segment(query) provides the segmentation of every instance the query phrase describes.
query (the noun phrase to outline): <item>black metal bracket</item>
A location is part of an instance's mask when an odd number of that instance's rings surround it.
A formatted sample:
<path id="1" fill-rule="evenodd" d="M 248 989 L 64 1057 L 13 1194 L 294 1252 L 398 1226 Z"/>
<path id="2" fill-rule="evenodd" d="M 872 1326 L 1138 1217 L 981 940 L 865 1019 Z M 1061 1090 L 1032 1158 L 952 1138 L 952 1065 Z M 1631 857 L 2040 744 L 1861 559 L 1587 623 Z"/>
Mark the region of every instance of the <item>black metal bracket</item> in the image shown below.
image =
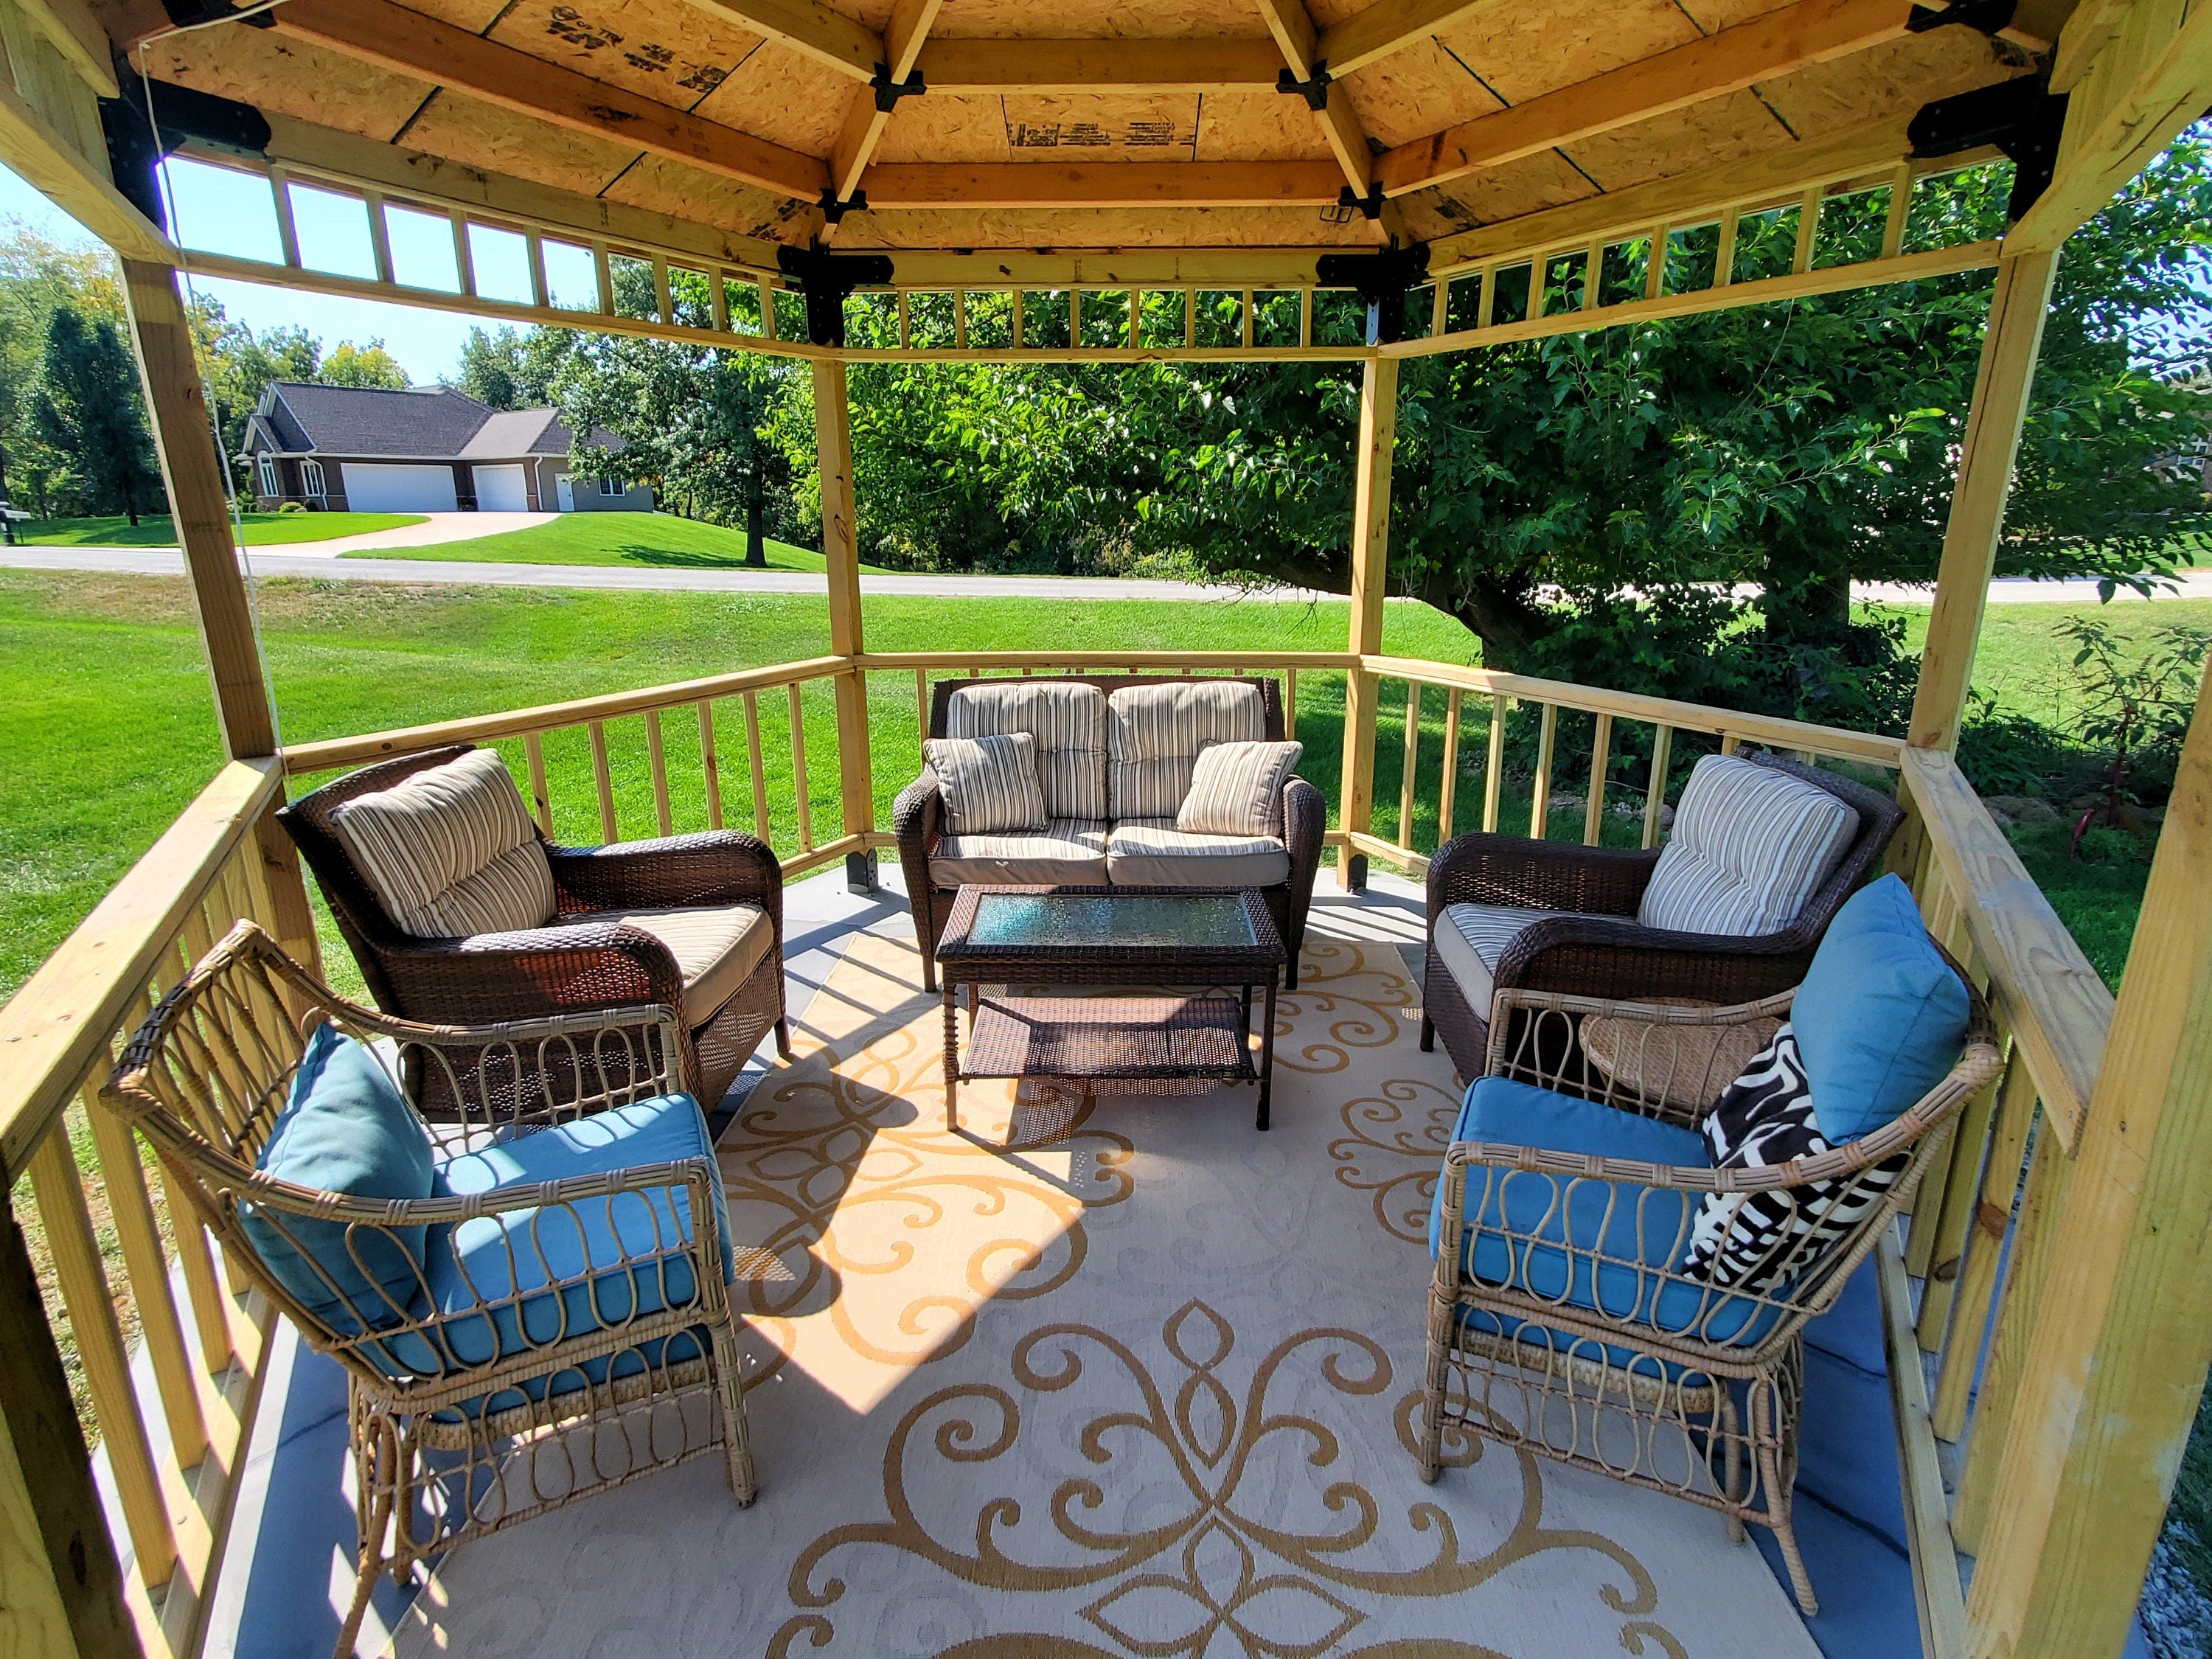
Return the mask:
<path id="1" fill-rule="evenodd" d="M 870 83 L 873 90 L 875 107 L 878 112 L 888 114 L 893 112 L 901 99 L 923 95 L 927 90 L 923 74 L 919 68 L 914 70 L 904 82 L 891 80 L 889 64 L 878 63 Z"/>
<path id="2" fill-rule="evenodd" d="M 1404 246 L 1395 244 L 1370 253 L 1335 253 L 1321 255 L 1316 263 L 1316 278 L 1321 286 L 1352 289 L 1368 306 L 1367 340 L 1370 344 L 1391 343 L 1404 337 L 1404 297 L 1425 277 L 1431 252 L 1425 243 Z"/>
<path id="3" fill-rule="evenodd" d="M 119 192 L 155 225 L 168 228 L 156 173 L 160 162 L 191 139 L 240 156 L 263 156 L 272 137 L 268 121 L 255 106 L 161 81 L 150 82 L 154 125 L 149 125 L 143 90 L 128 64 L 118 64 L 123 98 L 99 100 L 111 174 Z"/>
<path id="4" fill-rule="evenodd" d="M 1301 81 L 1288 66 L 1279 71 L 1276 86 L 1278 92 L 1285 94 L 1302 96 L 1316 113 L 1324 112 L 1328 105 L 1328 89 L 1333 80 L 1324 61 L 1317 61 L 1314 65 L 1311 78 Z"/>
<path id="5" fill-rule="evenodd" d="M 1356 194 L 1348 185 L 1341 188 L 1337 205 L 1346 210 L 1355 210 L 1371 222 L 1381 220 L 1384 198 L 1381 183 L 1371 184 L 1365 198 Z"/>
<path id="6" fill-rule="evenodd" d="M 2018 221 L 2049 186 L 2052 178 L 2068 101 L 2067 95 L 2050 94 L 2045 75 L 2005 81 L 1924 105 L 1911 121 L 1906 133 L 1915 159 L 1938 159 L 1984 145 L 1995 146 L 2014 162 L 2015 173 L 2008 209 L 2008 220 Z"/>
<path id="7" fill-rule="evenodd" d="M 840 223 L 848 212 L 867 211 L 869 206 L 866 191 L 856 191 L 848 198 L 841 200 L 836 197 L 834 188 L 824 187 L 817 204 L 827 222 L 833 225 Z"/>
<path id="8" fill-rule="evenodd" d="M 805 302 L 810 343 L 842 347 L 846 343 L 844 301 L 858 287 L 890 283 L 894 272 L 893 260 L 887 255 L 855 253 L 840 254 L 817 248 L 801 248 L 786 245 L 778 250 L 778 268 L 799 284 Z"/>
<path id="9" fill-rule="evenodd" d="M 1924 33 L 1951 25 L 1965 25 L 1993 38 L 2011 23 L 2016 9 L 2016 0 L 1953 0 L 1941 10 L 1917 7 L 1905 22 L 1909 33 Z"/>

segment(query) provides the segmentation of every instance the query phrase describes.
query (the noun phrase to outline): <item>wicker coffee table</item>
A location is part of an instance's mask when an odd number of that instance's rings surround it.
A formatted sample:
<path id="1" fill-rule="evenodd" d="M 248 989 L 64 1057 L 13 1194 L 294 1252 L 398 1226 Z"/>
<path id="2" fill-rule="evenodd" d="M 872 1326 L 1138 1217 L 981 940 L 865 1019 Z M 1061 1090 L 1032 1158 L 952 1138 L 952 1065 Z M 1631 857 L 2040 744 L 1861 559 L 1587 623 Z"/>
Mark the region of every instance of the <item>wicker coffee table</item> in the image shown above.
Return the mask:
<path id="1" fill-rule="evenodd" d="M 957 1091 L 963 1080 L 1034 1078 L 1131 1094 L 1200 1091 L 1224 1082 L 1257 1083 L 1257 1128 L 1268 1128 L 1276 987 L 1286 953 L 1258 891 L 1164 888 L 962 886 L 936 953 L 944 1004 L 947 1124 L 957 1128 Z M 982 995 L 985 986 L 1200 988 L 1199 994 L 1057 996 Z M 959 1042 L 956 985 L 970 987 L 971 1028 L 964 1061 Z M 1256 1062 L 1248 1037 L 1255 988 L 1265 994 Z M 1232 987 L 1237 995 L 1209 994 Z"/>

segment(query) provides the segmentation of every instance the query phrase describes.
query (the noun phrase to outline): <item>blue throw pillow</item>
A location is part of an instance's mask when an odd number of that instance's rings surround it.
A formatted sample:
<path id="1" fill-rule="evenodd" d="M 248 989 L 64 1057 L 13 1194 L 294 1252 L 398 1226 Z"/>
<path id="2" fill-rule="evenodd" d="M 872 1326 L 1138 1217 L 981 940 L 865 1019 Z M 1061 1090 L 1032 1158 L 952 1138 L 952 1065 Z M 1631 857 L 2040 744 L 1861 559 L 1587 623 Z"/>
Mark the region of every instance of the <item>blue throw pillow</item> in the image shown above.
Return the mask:
<path id="1" fill-rule="evenodd" d="M 1822 940 L 1794 1000 L 1791 1019 L 1819 1131 L 1832 1146 L 1840 1146 L 1894 1121 L 1955 1065 L 1963 1048 L 1969 1014 L 1968 991 L 1926 931 L 1911 893 L 1893 873 L 1863 888 L 1841 908 Z"/>
<path id="2" fill-rule="evenodd" d="M 392 1079 L 367 1048 L 325 1022 L 311 1034 L 289 1099 L 257 1163 L 264 1172 L 307 1188 L 374 1199 L 420 1199 L 431 1195 L 434 1167 L 428 1135 Z M 243 1206 L 241 1224 L 268 1271 L 310 1312 L 344 1336 L 359 1334 L 361 1322 L 347 1310 L 348 1301 L 375 1327 L 393 1322 L 417 1295 L 425 1248 L 424 1227 L 349 1232 L 344 1224 L 287 1213 L 278 1219 Z"/>

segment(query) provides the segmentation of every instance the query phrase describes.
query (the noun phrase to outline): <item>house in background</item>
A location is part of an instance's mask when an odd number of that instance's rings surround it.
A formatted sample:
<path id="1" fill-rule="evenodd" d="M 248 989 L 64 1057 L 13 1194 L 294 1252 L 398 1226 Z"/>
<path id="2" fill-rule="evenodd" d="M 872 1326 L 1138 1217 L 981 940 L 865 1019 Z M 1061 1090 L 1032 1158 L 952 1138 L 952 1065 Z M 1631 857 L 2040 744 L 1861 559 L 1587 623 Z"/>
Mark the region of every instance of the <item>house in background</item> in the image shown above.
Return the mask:
<path id="1" fill-rule="evenodd" d="M 570 476 L 571 433 L 551 408 L 499 412 L 450 387 L 390 390 L 276 381 L 268 387 L 248 422 L 245 450 L 254 460 L 258 506 L 266 512 L 294 501 L 315 510 L 422 513 L 448 511 L 652 511 L 655 501 L 650 487 L 630 483 L 612 469 L 605 476 Z M 592 434 L 588 447 L 617 456 L 625 445 L 620 435 L 599 428 Z"/>

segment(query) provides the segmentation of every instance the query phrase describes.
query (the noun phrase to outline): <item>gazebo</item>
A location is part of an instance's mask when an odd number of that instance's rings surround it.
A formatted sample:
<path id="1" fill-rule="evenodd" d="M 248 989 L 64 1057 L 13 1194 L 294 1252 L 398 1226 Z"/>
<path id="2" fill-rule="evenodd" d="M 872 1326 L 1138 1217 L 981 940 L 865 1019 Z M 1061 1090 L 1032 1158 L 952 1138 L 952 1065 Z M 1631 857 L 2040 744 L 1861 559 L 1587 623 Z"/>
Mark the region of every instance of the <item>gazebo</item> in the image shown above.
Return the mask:
<path id="1" fill-rule="evenodd" d="M 0 1268 L 0 1647 L 28 1654 L 188 1656 L 202 1651 L 275 1345 L 272 1316 L 194 1230 L 167 1231 L 129 1129 L 93 1110 L 97 1172 L 71 1155 L 64 1114 L 108 1075 L 119 1037 L 236 917 L 252 917 L 310 969 L 320 960 L 307 884 L 276 813 L 292 780 L 457 741 L 520 742 L 539 822 L 552 824 L 548 739 L 585 743 L 604 839 L 620 839 L 609 748 L 642 736 L 660 833 L 676 827 L 663 717 L 697 721 L 703 820 L 724 822 L 715 713 L 745 731 L 730 817 L 777 832 L 787 877 L 831 865 L 870 886 L 880 848 L 870 714 L 939 675 L 1155 670 L 1279 676 L 1294 726 L 1298 677 L 1343 677 L 1342 787 L 1326 838 L 1345 890 L 1364 886 L 1369 862 L 1419 875 L 1408 809 L 1395 841 L 1373 833 L 1377 713 L 1389 685 L 1407 697 L 1404 802 L 1433 787 L 1443 831 L 1499 823 L 1507 704 L 1543 711 L 1531 833 L 1572 761 L 1553 740 L 1561 711 L 1589 720 L 1595 781 L 1620 725 L 1656 728 L 1644 844 L 1657 836 L 1675 732 L 1879 769 L 1908 815 L 1889 861 L 1990 1000 L 2008 1058 L 1876 1262 L 1922 1646 L 1929 1659 L 2068 1659 L 2121 1651 L 2212 1357 L 2201 1299 L 2212 1214 L 2212 720 L 2191 729 L 2119 996 L 2109 995 L 1953 761 L 2053 275 L 2069 237 L 2212 101 L 2212 21 L 2178 0 L 1599 0 L 1533 9 L 1489 0 L 1073 0 L 1049 11 L 994 0 L 0 0 L 0 155 L 116 252 L 230 763 L 0 1014 L 0 1165 L 13 1203 L 27 1189 L 52 1254 L 43 1285 L 11 1221 Z M 179 282 L 180 271 L 776 355 L 811 366 L 821 464 L 829 650 L 815 659 L 410 729 L 282 744 Z M 1401 364 L 1413 357 L 1983 268 L 1996 273 L 1910 730 L 1902 740 L 1382 653 L 1392 454 Z M 847 366 L 872 361 L 1357 362 L 1362 384 L 1347 638 L 1340 650 L 1279 654 L 877 653 L 863 637 Z M 156 168 L 167 155 L 225 168 L 267 196 L 269 244 L 254 258 L 169 222 Z M 1984 240 L 1943 241 L 1914 220 L 1920 180 L 2003 157 L 2014 167 L 2007 223 Z M 820 681 L 835 695 L 839 823 L 818 835 L 809 810 L 800 690 Z M 358 220 L 366 268 L 325 269 L 295 222 L 307 194 Z M 796 799 L 769 802 L 759 701 L 788 696 Z M 64 1382 L 49 1297 L 58 1294 L 98 1419 L 100 1481 Z M 1462 713 L 1491 715 L 1483 800 L 1455 802 Z M 1786 269 L 1739 258 L 1741 228 L 1794 225 Z M 1441 771 L 1415 764 L 1424 691 L 1447 708 Z M 95 1179 L 119 1239 L 121 1270 L 102 1264 L 86 1197 Z M 1603 789 L 1589 791 L 1583 840 L 1601 838 Z"/>

